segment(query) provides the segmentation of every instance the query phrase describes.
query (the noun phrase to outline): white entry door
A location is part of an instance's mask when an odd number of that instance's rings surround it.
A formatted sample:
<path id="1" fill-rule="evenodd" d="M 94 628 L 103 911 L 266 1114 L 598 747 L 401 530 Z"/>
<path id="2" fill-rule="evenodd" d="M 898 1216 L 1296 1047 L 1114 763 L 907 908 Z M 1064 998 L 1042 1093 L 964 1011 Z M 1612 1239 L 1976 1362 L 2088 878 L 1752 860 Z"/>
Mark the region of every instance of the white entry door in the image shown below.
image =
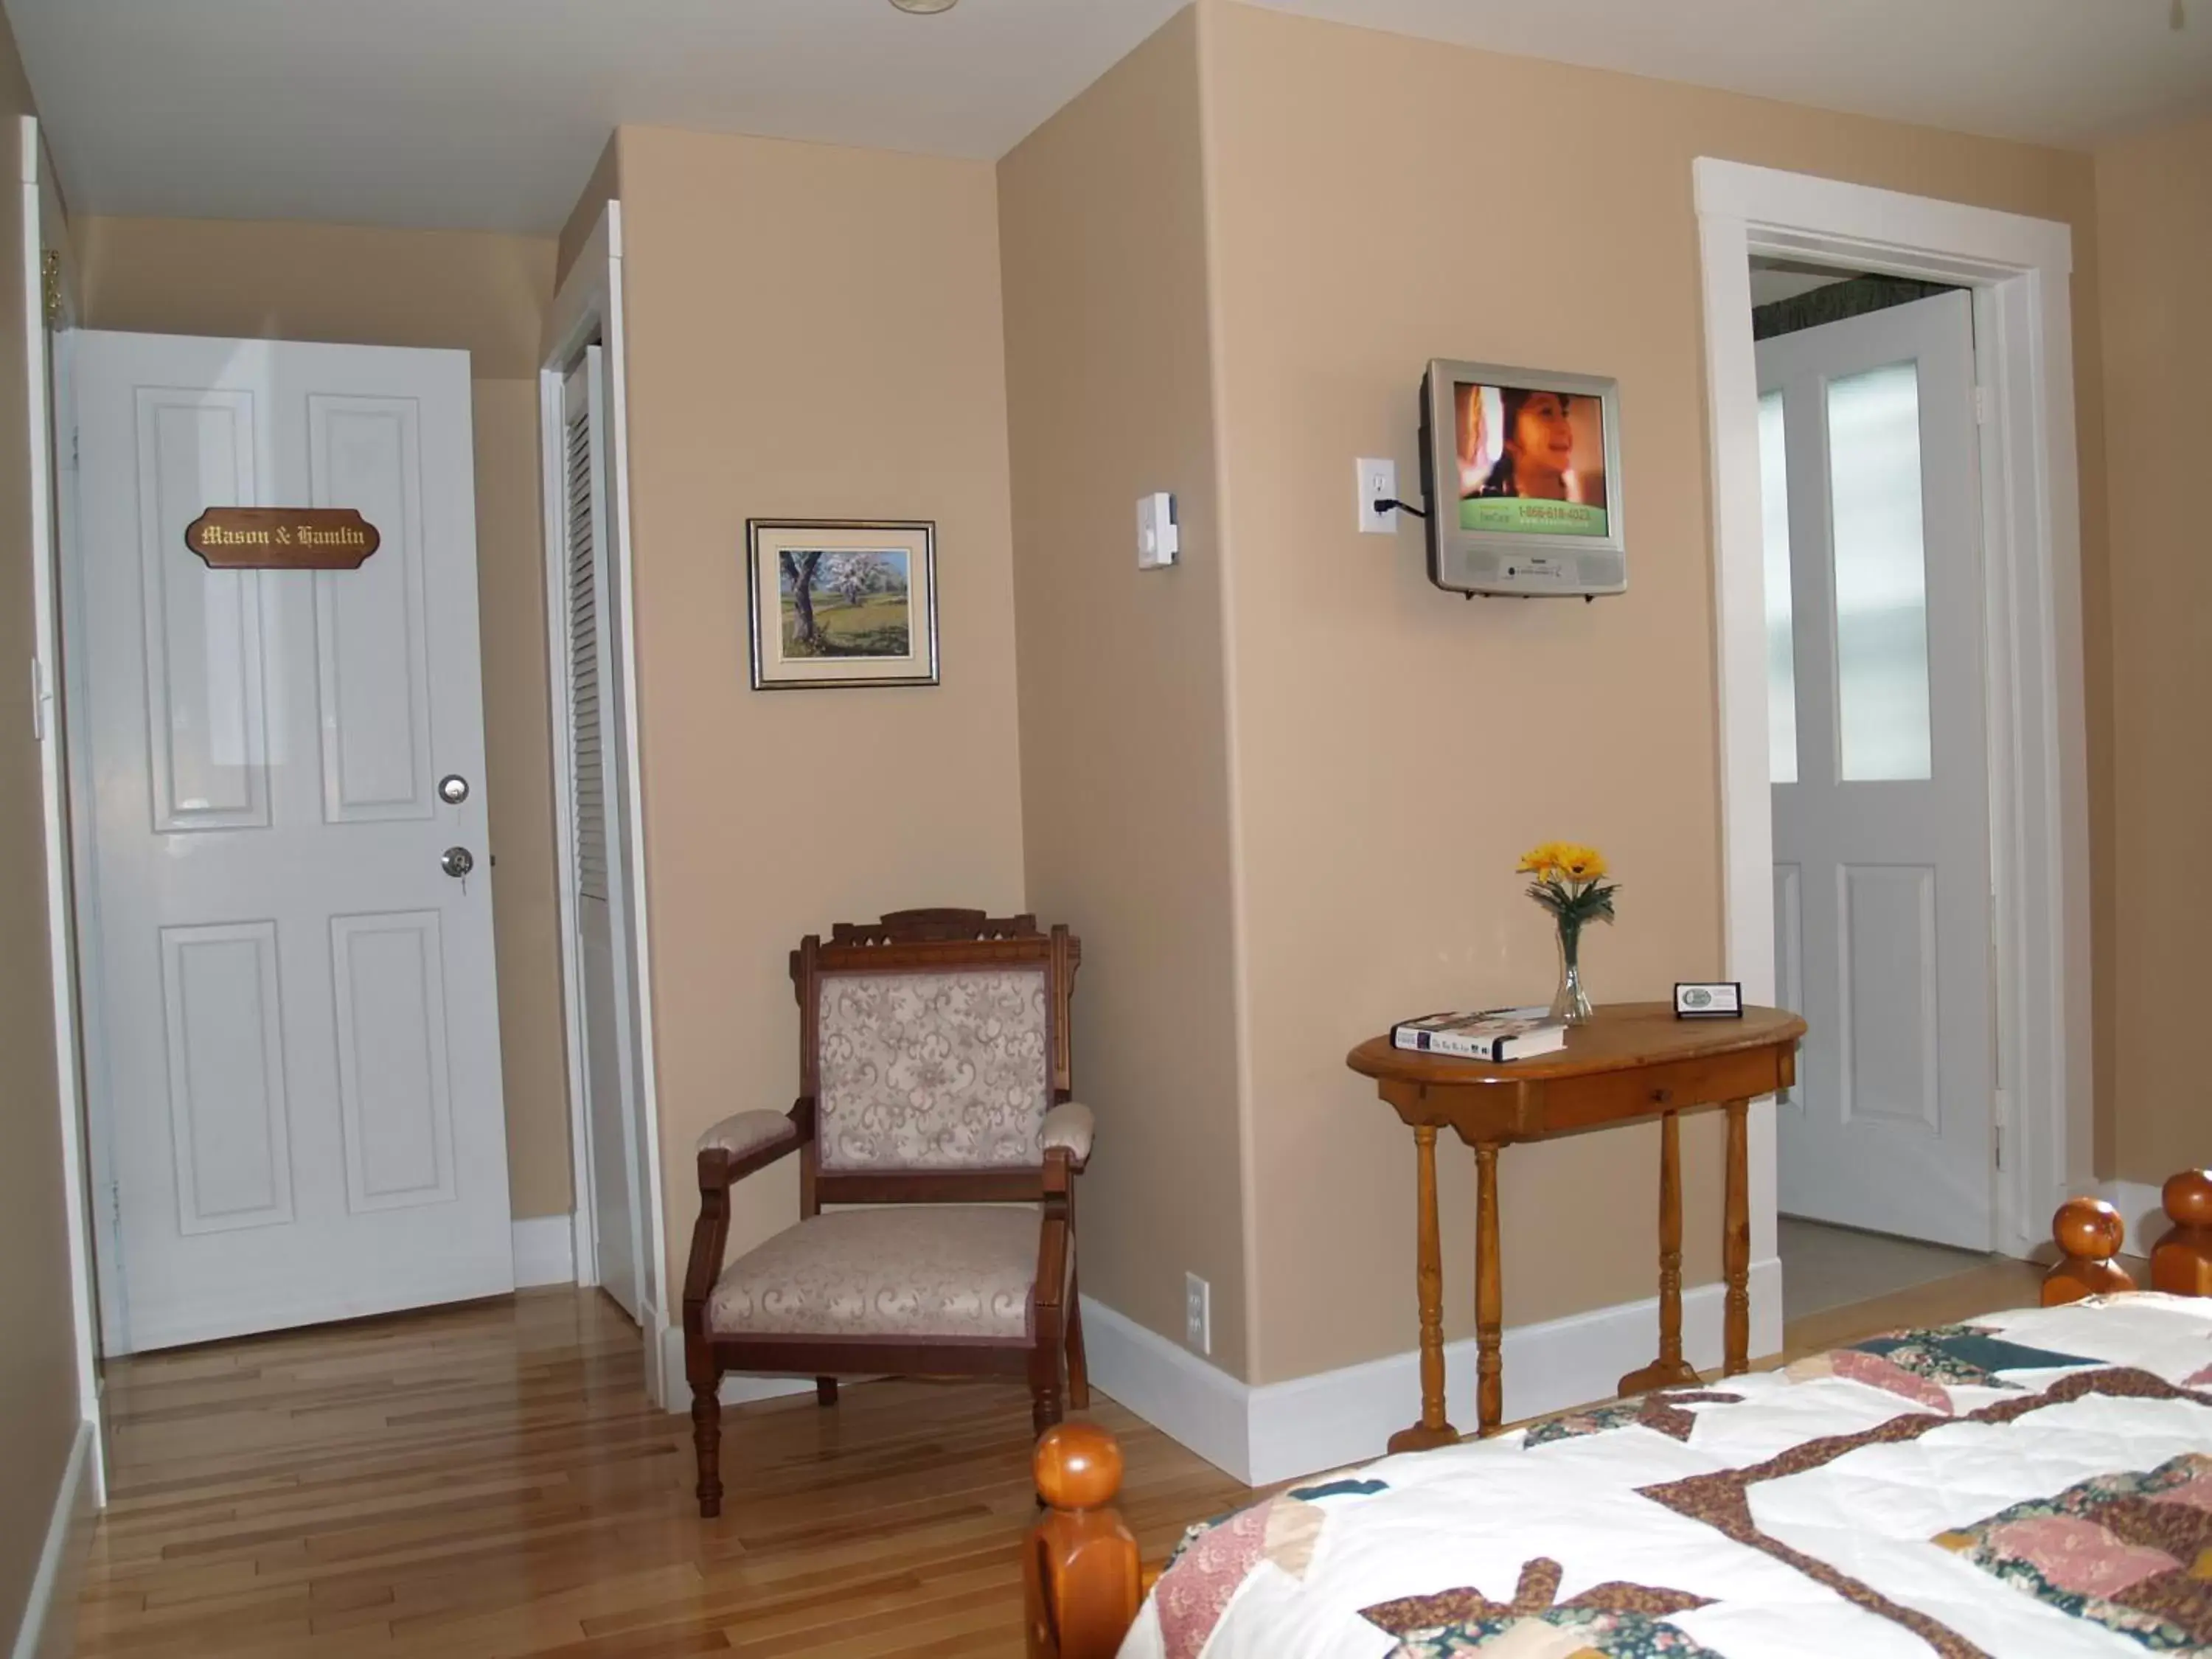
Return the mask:
<path id="1" fill-rule="evenodd" d="M 1809 1023 L 1795 1087 L 1779 1103 L 1779 1206 L 1784 1212 L 1979 1249 L 1991 1247 L 1993 1141 L 1989 852 L 1973 352 L 1970 296 L 1955 292 L 1760 342 L 1762 472 L 1765 496 L 1778 994 Z"/>
<path id="2" fill-rule="evenodd" d="M 621 964 L 630 961 L 626 866 L 628 805 L 616 757 L 622 753 L 625 712 L 616 650 L 620 585 L 612 580 L 611 553 L 609 407 L 603 349 L 593 344 L 562 382 L 562 547 L 567 566 L 567 649 L 573 892 L 588 1192 L 597 1281 L 633 1319 L 642 1319 L 644 1245 L 639 1193 L 643 1157 L 638 1132 L 635 1009 Z"/>
<path id="3" fill-rule="evenodd" d="M 151 1348 L 511 1291 L 514 1279 L 483 799 L 469 362 L 465 353 L 84 332 L 76 344 L 82 613 L 74 626 L 91 706 L 76 713 L 92 781 L 97 997 L 108 1050 L 103 1115 L 111 1140 L 127 1346 Z M 236 505 L 356 507 L 380 532 L 382 546 L 356 571 L 212 571 L 185 545 L 185 529 L 205 507 Z M 449 848 L 474 860 L 465 878 L 447 873 Z"/>

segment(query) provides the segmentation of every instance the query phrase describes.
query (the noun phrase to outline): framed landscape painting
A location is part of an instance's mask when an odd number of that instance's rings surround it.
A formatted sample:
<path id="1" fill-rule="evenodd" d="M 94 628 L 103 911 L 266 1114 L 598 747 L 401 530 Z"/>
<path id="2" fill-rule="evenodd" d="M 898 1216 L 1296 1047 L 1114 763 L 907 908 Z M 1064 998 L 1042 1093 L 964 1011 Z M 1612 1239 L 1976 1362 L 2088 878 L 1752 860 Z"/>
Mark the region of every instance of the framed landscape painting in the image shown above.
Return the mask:
<path id="1" fill-rule="evenodd" d="M 756 690 L 938 684 L 939 676 L 933 523 L 924 521 L 750 520 L 747 524 L 753 685 Z"/>

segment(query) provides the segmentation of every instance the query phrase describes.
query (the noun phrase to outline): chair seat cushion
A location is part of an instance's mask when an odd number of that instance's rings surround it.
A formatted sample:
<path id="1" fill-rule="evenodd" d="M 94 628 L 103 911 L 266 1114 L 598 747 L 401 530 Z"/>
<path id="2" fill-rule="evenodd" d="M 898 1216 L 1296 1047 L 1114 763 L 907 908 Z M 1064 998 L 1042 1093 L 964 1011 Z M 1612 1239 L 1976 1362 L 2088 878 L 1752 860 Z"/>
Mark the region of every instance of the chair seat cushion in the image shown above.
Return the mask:
<path id="1" fill-rule="evenodd" d="M 1036 1207 L 933 1205 L 844 1210 L 803 1219 L 728 1265 L 716 1285 L 708 1308 L 708 1328 L 714 1336 L 817 1337 L 900 1341 L 958 1340 L 1019 1343 L 1033 1334 L 1031 1295 L 1040 1244 L 1040 1218 Z"/>

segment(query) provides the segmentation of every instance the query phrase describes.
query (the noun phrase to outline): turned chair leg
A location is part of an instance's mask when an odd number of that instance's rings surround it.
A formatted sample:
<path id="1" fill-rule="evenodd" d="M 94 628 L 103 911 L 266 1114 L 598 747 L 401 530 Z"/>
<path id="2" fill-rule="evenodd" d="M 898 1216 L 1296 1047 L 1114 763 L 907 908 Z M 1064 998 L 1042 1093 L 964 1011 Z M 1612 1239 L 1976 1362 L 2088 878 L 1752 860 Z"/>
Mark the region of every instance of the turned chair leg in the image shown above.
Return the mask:
<path id="1" fill-rule="evenodd" d="M 1056 1380 L 1049 1383 L 1032 1383 L 1033 1401 L 1032 1414 L 1033 1433 L 1039 1435 L 1062 1421 L 1063 1413 L 1060 1391 Z"/>
<path id="2" fill-rule="evenodd" d="M 1066 1362 L 1069 1405 L 1078 1412 L 1090 1409 L 1090 1391 L 1080 1308 L 1079 1284 L 1071 1279 L 1069 1304 L 1066 1312 Z"/>
<path id="3" fill-rule="evenodd" d="M 723 1486 L 720 1474 L 720 1404 L 719 1399 L 719 1378 L 710 1384 L 694 1383 L 691 1412 L 697 1468 L 696 1496 L 702 1518 L 714 1518 L 720 1513 Z"/>
<path id="4" fill-rule="evenodd" d="M 1030 1352 L 1029 1378 L 1032 1397 L 1033 1431 L 1039 1436 L 1061 1420 L 1063 1411 L 1061 1367 L 1064 1344 L 1060 1330 L 1048 1329 L 1039 1333 L 1038 1345 Z"/>
<path id="5" fill-rule="evenodd" d="M 838 1382 L 835 1376 L 817 1376 L 816 1381 L 817 1405 L 823 1408 L 836 1406 L 838 1397 Z"/>

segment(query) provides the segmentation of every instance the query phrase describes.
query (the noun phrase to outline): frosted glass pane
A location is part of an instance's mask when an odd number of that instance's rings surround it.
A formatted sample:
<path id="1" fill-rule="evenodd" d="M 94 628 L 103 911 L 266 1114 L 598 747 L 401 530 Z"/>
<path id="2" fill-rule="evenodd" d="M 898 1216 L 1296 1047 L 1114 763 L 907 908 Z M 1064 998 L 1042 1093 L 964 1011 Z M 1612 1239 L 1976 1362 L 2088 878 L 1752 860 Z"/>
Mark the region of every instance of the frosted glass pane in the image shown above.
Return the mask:
<path id="1" fill-rule="evenodd" d="M 1792 597 L 1784 413 L 1781 392 L 1763 393 L 1759 405 L 1760 463 L 1763 501 L 1764 564 L 1769 697 L 1770 772 L 1771 782 L 1795 783 L 1798 777 Z"/>
<path id="2" fill-rule="evenodd" d="M 1827 387 L 1829 465 L 1832 486 L 1840 780 L 1848 781 L 1924 780 L 1932 776 L 1917 364 L 1905 362 L 1834 380 Z"/>

